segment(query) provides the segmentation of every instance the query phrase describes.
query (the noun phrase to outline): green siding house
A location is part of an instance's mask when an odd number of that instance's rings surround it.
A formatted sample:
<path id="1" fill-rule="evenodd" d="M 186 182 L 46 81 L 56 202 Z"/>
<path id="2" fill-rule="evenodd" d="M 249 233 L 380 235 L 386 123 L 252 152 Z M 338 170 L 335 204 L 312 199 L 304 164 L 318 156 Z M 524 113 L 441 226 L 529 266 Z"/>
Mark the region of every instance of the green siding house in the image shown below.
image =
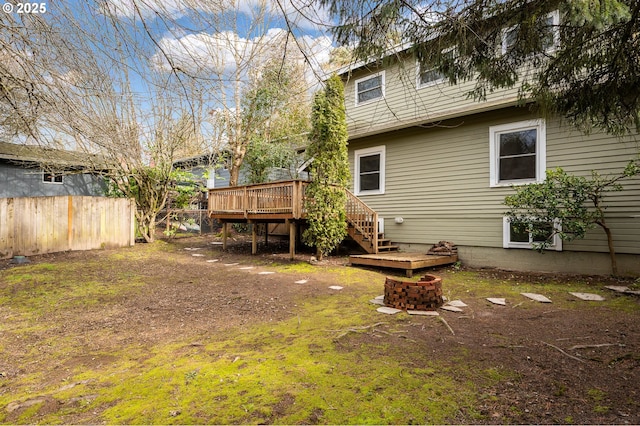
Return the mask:
<path id="1" fill-rule="evenodd" d="M 492 267 L 504 269 L 589 274 L 610 274 L 610 264 L 605 235 L 600 229 L 591 230 L 584 239 L 568 242 L 559 240 L 543 254 L 530 249 L 530 244 L 519 237 L 511 235 L 509 223 L 504 219 L 504 197 L 514 192 L 512 186 L 545 180 L 545 170 L 561 167 L 571 174 L 589 176 L 594 169 L 603 174 L 618 173 L 640 150 L 640 136 L 636 134 L 620 139 L 595 131 L 586 135 L 571 127 L 560 118 L 545 118 L 518 104 L 517 89 L 494 91 L 481 103 L 466 96 L 474 81 L 451 86 L 434 70 L 422 70 L 414 58 L 401 52 L 395 54 L 396 60 L 382 66 L 362 63 L 342 71 L 349 133 L 349 150 L 353 176 L 352 191 L 378 213 L 385 236 L 406 251 L 426 252 L 432 244 L 445 239 L 458 245 L 461 263 L 476 267 Z M 620 272 L 624 274 L 640 274 L 640 177 L 623 181 L 624 190 L 608 194 L 606 215 L 613 231 Z"/>

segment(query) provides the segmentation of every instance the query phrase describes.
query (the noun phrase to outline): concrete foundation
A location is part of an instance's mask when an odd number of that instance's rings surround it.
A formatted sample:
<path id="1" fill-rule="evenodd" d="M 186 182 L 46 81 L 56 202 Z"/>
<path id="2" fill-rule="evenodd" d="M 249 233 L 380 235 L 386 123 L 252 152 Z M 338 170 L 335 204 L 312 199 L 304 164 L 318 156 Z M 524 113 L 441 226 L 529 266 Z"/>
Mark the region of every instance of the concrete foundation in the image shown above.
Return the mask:
<path id="1" fill-rule="evenodd" d="M 549 251 L 542 253 L 533 250 L 519 249 L 510 249 L 468 246 L 458 246 L 458 259 L 464 265 L 476 268 L 494 268 L 517 271 L 562 273 L 569 274 L 602 275 L 611 275 L 610 257 L 608 253 L 562 251 L 562 252 Z M 640 255 L 617 254 L 616 258 L 620 275 L 627 276 L 640 276 Z M 400 244 L 401 250 L 412 252 L 427 252 L 432 244 Z"/>

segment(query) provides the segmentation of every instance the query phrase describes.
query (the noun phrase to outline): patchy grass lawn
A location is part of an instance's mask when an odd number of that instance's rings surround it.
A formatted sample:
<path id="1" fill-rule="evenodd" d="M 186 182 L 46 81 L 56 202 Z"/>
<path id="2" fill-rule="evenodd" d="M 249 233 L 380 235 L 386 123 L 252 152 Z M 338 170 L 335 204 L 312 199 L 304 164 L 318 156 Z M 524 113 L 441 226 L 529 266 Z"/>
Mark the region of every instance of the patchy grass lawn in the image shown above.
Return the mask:
<path id="1" fill-rule="evenodd" d="M 122 249 L 40 256 L 27 265 L 4 265 L 0 272 L 0 350 L 0 419 L 1 423 L 218 424 L 257 424 L 564 423 L 639 423 L 640 309 L 637 297 L 617 295 L 602 287 L 611 281 L 598 277 L 557 277 L 447 268 L 434 271 L 443 277 L 445 296 L 467 303 L 462 313 L 440 311 L 440 318 L 380 314 L 369 300 L 383 293 L 384 276 L 393 272 L 358 269 L 340 265 L 342 258 L 323 266 L 277 260 L 268 254 L 255 257 L 222 251 L 204 238 L 192 238 Z M 603 302 L 579 302 L 568 291 L 597 293 L 608 299 Z M 553 304 L 541 304 L 522 297 L 521 292 L 538 292 L 550 298 Z M 505 297 L 508 306 L 491 305 L 486 297 Z"/>

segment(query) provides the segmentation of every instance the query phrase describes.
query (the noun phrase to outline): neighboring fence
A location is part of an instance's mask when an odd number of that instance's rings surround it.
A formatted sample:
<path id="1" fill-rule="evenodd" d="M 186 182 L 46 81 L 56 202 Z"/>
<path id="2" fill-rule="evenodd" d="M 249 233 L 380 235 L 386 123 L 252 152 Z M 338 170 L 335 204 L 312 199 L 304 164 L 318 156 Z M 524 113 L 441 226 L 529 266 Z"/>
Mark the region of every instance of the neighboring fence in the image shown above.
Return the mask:
<path id="1" fill-rule="evenodd" d="M 135 226 L 134 203 L 131 199 L 81 196 L 56 196 L 54 197 L 34 197 L 0 198 L 0 258 L 8 258 L 17 255 L 30 255 L 75 250 L 84 250 L 130 246 L 135 244 Z"/>

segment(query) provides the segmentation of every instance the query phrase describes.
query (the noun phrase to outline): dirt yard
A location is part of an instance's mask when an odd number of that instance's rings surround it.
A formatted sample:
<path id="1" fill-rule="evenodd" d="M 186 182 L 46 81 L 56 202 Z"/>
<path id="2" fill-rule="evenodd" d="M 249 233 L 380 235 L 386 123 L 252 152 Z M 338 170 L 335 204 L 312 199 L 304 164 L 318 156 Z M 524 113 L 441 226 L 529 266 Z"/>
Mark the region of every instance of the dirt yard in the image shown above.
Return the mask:
<path id="1" fill-rule="evenodd" d="M 460 380 L 473 380 L 469 365 L 480 371 L 510 372 L 488 383 L 479 379 L 474 417 L 461 412 L 447 421 L 452 423 L 589 424 L 640 424 L 640 298 L 602 292 L 612 303 L 584 302 L 557 290 L 566 281 L 601 293 L 605 284 L 636 286 L 635 280 L 517 274 L 501 271 L 467 271 L 451 267 L 435 270 L 443 279 L 445 290 L 469 305 L 461 313 L 440 311 L 443 320 L 415 316 L 387 327 L 390 317 L 379 313 L 379 324 L 340 337 L 335 343 L 341 351 L 354 352 L 367 348 L 367 357 L 384 356 L 389 344 L 381 345 L 382 339 L 391 339 L 393 350 L 411 357 L 407 362 L 415 369 L 434 362 L 449 366 L 450 375 L 460 374 Z M 282 273 L 260 274 L 275 266 L 293 265 L 275 245 L 253 257 L 247 254 L 250 247 L 245 241 L 231 242 L 231 249 L 224 253 L 206 237 L 176 239 L 154 256 L 140 256 L 136 248 L 124 254 L 132 279 L 154 283 L 145 291 L 117 294 L 114 299 L 105 294 L 103 301 L 83 307 L 47 310 L 37 321 L 48 325 L 31 332 L 16 329 L 17 313 L 11 303 L 20 303 L 17 295 L 29 286 L 0 281 L 3 296 L 0 311 L 4 321 L 0 361 L 0 396 L 5 400 L 3 423 L 39 422 L 61 409 L 61 402 L 46 395 L 36 404 L 23 397 L 11 402 L 10 394 L 18 389 L 18 378 L 40 371 L 39 383 L 30 385 L 32 398 L 37 398 L 40 390 L 66 382 L 71 371 L 96 369 L 113 361 L 110 351 L 131 345 L 152 347 L 189 338 L 194 346 L 204 345 L 210 336 L 267 322 L 275 323 L 297 315 L 299 304 L 330 297 L 361 301 L 362 287 L 346 287 L 339 292 L 328 287 L 343 284 L 336 279 L 336 273 L 323 274 L 324 267 L 345 265 L 346 257 L 332 257 L 314 271 L 287 274 L 286 281 L 307 280 L 305 285 L 283 285 Z M 29 265 L 44 263 L 58 265 L 81 260 L 83 280 L 98 280 L 105 285 L 120 283 L 126 271 L 106 268 L 100 259 L 118 252 L 109 250 L 36 256 Z M 540 292 L 552 292 L 554 303 L 545 304 L 512 297 L 508 306 L 493 305 L 484 300 L 491 293 L 491 285 L 475 286 L 476 281 L 496 282 L 496 297 L 504 296 L 499 289 L 539 286 Z M 105 407 L 93 406 L 93 414 L 69 414 L 56 418 L 63 422 L 96 423 L 103 421 L 100 415 Z M 373 279 L 369 298 L 383 293 L 384 276 L 394 271 L 362 271 Z M 67 338 L 74 340 L 66 345 L 67 354 L 58 354 L 54 341 Z M 22 267 L 2 260 L 0 273 Z M 304 423 L 327 423 L 319 413 Z M 375 306 L 364 303 L 356 308 L 365 312 L 375 311 Z M 306 261 L 311 254 L 302 253 L 297 260 Z M 166 258 L 179 259 L 179 269 Z M 56 270 L 46 284 L 55 284 Z M 275 412 L 269 421 L 282 422 Z M 251 418 L 241 418 L 236 423 L 252 422 Z"/>

